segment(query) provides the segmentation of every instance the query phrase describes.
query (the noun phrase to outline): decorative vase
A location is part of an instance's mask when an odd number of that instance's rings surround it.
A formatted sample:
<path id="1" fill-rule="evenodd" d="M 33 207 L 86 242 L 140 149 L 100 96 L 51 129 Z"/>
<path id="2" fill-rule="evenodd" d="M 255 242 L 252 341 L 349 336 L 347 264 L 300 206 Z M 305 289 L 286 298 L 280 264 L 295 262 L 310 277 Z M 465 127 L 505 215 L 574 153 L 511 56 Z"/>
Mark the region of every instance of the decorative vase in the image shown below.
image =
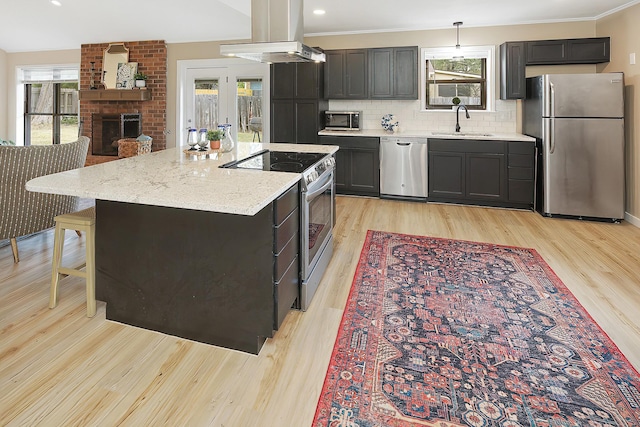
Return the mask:
<path id="1" fill-rule="evenodd" d="M 220 151 L 223 152 L 229 152 L 233 150 L 235 144 L 234 143 L 233 139 L 231 137 L 230 124 L 222 124 L 224 125 L 219 125 L 218 127 L 223 129 L 224 131 L 224 136 L 222 140 L 221 141 Z"/>
<path id="2" fill-rule="evenodd" d="M 381 124 L 382 128 L 387 132 L 392 133 L 396 131 L 399 126 L 399 122 L 394 120 L 394 118 L 393 114 L 387 114 L 382 117 Z"/>

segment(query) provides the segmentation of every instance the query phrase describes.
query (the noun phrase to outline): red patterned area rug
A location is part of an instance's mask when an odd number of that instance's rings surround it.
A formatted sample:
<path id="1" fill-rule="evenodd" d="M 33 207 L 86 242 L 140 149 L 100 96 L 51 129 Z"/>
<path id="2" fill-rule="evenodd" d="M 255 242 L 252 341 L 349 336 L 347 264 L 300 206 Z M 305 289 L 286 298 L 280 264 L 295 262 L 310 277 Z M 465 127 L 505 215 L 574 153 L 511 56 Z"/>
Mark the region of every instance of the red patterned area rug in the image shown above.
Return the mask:
<path id="1" fill-rule="evenodd" d="M 482 243 L 369 231 L 361 255 L 313 422 L 314 427 L 496 426 L 503 427 L 640 426 L 640 376 L 535 250 Z"/>

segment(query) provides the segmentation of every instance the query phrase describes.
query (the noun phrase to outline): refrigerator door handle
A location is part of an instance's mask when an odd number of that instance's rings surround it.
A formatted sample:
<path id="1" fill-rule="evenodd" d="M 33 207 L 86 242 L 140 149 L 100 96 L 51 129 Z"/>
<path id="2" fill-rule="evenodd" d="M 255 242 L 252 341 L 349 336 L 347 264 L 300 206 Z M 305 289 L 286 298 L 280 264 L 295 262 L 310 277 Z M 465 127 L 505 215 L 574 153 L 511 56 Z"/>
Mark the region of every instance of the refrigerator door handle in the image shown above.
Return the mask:
<path id="1" fill-rule="evenodd" d="M 549 120 L 550 124 L 549 145 L 549 154 L 553 154 L 555 150 L 555 120 Z"/>
<path id="2" fill-rule="evenodd" d="M 550 92 L 550 117 L 553 118 L 555 117 L 555 87 L 553 83 L 554 82 L 549 82 Z"/>

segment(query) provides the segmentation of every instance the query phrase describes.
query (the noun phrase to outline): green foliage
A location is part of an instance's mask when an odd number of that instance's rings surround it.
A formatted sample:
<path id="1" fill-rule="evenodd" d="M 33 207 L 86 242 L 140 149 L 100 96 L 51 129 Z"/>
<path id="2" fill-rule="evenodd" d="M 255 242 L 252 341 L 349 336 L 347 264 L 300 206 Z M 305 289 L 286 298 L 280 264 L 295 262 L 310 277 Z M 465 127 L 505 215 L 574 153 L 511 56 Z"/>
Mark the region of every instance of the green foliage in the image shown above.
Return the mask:
<path id="1" fill-rule="evenodd" d="M 222 130 L 217 129 L 215 130 L 209 130 L 207 133 L 207 139 L 210 141 L 218 141 L 222 139 L 224 135 L 224 131 Z"/>
<path id="2" fill-rule="evenodd" d="M 64 116 L 62 117 L 61 118 L 61 124 L 70 125 L 78 125 L 78 117 L 76 116 Z"/>
<path id="3" fill-rule="evenodd" d="M 10 140 L 4 140 L 0 138 L 0 146 L 15 146 L 15 142 Z"/>
<path id="4" fill-rule="evenodd" d="M 432 66 L 435 70 L 440 71 L 452 72 L 477 75 L 477 76 L 481 76 L 483 72 L 483 59 L 477 58 L 469 58 L 458 60 L 448 59 L 438 59 L 430 60 Z"/>
<path id="5" fill-rule="evenodd" d="M 135 74 L 134 77 L 135 80 L 147 80 L 148 78 L 148 76 L 146 74 L 139 72 Z"/>

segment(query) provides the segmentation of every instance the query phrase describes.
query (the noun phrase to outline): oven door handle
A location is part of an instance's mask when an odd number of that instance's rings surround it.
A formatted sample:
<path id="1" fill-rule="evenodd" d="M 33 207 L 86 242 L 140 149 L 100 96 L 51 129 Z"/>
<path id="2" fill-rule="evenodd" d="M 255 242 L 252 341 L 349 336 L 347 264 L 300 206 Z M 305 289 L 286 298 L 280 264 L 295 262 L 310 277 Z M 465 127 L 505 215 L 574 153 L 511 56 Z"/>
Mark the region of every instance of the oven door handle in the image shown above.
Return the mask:
<path id="1" fill-rule="evenodd" d="M 326 177 L 328 177 L 328 182 L 323 185 L 322 186 L 322 187 L 312 192 L 306 194 L 306 201 L 308 202 L 315 198 L 318 195 L 324 192 L 333 185 L 333 174 L 330 174 Z"/>

